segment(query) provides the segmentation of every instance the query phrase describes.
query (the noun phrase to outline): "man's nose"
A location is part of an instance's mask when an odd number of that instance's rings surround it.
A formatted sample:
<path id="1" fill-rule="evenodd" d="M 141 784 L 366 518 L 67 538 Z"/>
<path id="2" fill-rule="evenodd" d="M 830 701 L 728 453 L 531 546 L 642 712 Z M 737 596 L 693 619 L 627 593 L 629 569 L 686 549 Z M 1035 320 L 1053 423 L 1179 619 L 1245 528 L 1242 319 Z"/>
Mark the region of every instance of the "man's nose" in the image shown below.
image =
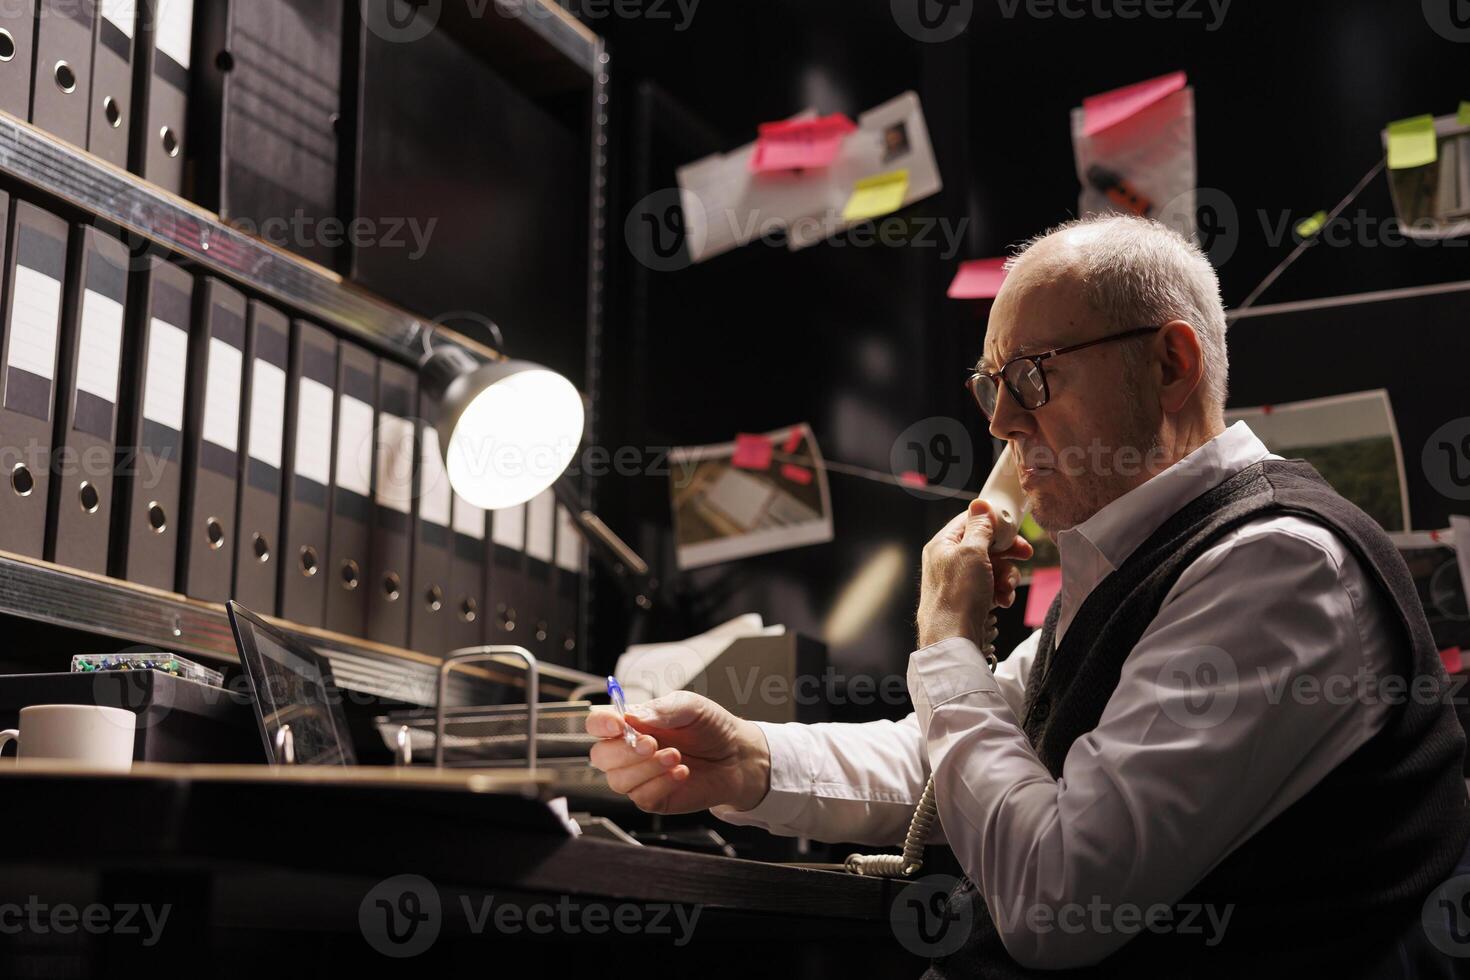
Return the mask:
<path id="1" fill-rule="evenodd" d="M 1006 385 L 1002 382 L 998 387 L 995 411 L 990 421 L 989 432 L 997 439 L 1011 441 L 1034 432 L 1034 418 L 1032 413 L 1019 405 L 1011 394 Z"/>

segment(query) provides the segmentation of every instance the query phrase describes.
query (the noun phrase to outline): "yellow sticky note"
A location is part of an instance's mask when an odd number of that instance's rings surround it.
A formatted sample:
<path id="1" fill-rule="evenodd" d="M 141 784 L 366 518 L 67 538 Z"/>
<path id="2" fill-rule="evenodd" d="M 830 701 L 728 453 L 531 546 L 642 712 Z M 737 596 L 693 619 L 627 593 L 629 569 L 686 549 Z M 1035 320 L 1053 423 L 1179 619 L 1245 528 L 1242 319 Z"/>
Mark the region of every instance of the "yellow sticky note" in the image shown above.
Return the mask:
<path id="1" fill-rule="evenodd" d="M 894 212 L 903 206 L 908 186 L 909 172 L 903 169 L 858 180 L 842 214 L 844 221 L 853 222 L 874 218 Z"/>
<path id="2" fill-rule="evenodd" d="M 1433 115 L 1425 114 L 1389 123 L 1388 128 L 1388 169 L 1408 169 L 1433 163 L 1437 158 L 1437 145 Z"/>
<path id="3" fill-rule="evenodd" d="M 1295 228 L 1297 236 L 1304 239 L 1314 236 L 1319 232 L 1326 222 L 1328 216 L 1326 211 L 1319 211 L 1298 223 Z"/>
<path id="4" fill-rule="evenodd" d="M 1470 126 L 1470 102 L 1464 101 L 1460 101 L 1457 117 L 1457 124 L 1463 126 Z"/>

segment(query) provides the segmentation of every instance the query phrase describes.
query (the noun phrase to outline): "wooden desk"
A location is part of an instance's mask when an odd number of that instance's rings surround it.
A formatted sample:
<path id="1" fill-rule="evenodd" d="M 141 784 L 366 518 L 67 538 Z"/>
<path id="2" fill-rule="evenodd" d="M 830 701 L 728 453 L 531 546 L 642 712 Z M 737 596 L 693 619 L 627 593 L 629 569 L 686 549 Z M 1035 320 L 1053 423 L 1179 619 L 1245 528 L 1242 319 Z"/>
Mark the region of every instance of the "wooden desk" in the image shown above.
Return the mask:
<path id="1" fill-rule="evenodd" d="M 888 923 L 897 884 L 839 873 L 570 837 L 540 800 L 546 783 L 520 774 L 358 768 L 316 772 L 287 769 L 136 764 L 131 774 L 111 774 L 60 766 L 0 766 L 0 798 L 6 801 L 0 848 L 0 904 L 22 902 L 33 894 L 50 903 L 169 904 L 173 912 L 151 948 L 119 936 L 78 936 L 72 953 L 103 970 L 187 969 L 201 976 L 201 963 L 258 978 L 292 954 L 313 963 L 379 968 L 395 963 L 373 946 L 383 941 L 374 904 L 385 881 L 407 873 L 428 880 L 440 906 L 438 938 L 405 966 L 487 970 L 502 955 L 541 957 L 559 975 L 567 969 L 566 953 L 589 955 L 584 968 L 606 975 L 615 961 L 640 976 L 857 975 L 919 976 L 924 964 L 901 949 Z M 497 924 L 485 912 L 508 905 L 527 913 Z M 60 938 L 24 936 L 33 957 Z M 0 951 L 0 974 L 14 975 L 33 962 L 7 962 Z M 654 918 L 661 908 L 665 932 L 655 934 Z"/>

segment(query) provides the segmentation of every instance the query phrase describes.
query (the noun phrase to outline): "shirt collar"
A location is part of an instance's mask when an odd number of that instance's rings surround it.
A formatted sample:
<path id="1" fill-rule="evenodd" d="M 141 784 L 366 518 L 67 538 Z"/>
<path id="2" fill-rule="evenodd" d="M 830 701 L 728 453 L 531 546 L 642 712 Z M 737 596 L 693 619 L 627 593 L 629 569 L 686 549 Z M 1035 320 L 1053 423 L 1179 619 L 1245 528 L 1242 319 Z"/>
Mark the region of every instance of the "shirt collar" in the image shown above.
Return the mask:
<path id="1" fill-rule="evenodd" d="M 1097 561 L 1084 561 L 1086 551 L 1108 567 L 1103 571 L 1115 571 L 1161 524 L 1194 498 L 1271 454 L 1243 420 L 1237 422 L 1156 476 L 1103 507 L 1089 519 L 1056 535 L 1056 541 L 1062 560 L 1065 578 L 1073 567 L 1095 566 Z"/>

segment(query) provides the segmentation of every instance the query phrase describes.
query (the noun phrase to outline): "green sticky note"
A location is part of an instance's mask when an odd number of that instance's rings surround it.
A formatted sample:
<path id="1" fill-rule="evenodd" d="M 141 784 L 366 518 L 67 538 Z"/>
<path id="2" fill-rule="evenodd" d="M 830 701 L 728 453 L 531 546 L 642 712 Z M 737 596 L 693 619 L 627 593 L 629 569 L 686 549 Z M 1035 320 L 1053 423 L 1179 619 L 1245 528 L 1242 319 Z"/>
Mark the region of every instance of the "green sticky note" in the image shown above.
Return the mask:
<path id="1" fill-rule="evenodd" d="M 1024 519 L 1019 529 L 1020 535 L 1029 541 L 1035 542 L 1040 540 L 1046 536 L 1046 534 L 1035 520 L 1033 516 L 1028 513 Z"/>
<path id="2" fill-rule="evenodd" d="M 1295 228 L 1296 233 L 1299 238 L 1305 239 L 1316 235 L 1325 224 L 1328 216 L 1326 211 L 1319 211 L 1298 223 Z"/>
<path id="3" fill-rule="evenodd" d="M 888 173 L 865 178 L 856 182 L 853 192 L 844 209 L 842 216 L 845 221 L 852 222 L 873 218 L 891 213 L 902 207 L 908 187 L 909 173 L 906 168 Z"/>
<path id="4" fill-rule="evenodd" d="M 1461 126 L 1470 126 L 1470 102 L 1460 101 L 1457 117 L 1457 124 Z"/>
<path id="5" fill-rule="evenodd" d="M 1408 169 L 1433 163 L 1437 158 L 1437 145 L 1433 115 L 1426 114 L 1392 122 L 1388 126 L 1388 169 Z"/>

